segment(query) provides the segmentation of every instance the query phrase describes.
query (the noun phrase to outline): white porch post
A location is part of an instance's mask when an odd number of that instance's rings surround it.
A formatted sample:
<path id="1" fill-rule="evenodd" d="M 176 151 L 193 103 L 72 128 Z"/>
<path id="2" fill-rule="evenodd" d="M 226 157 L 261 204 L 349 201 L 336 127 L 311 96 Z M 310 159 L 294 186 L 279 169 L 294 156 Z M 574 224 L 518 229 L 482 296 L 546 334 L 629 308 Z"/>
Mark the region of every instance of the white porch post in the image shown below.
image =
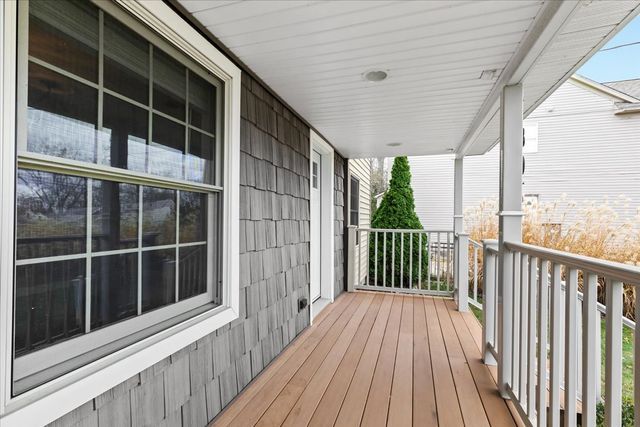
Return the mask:
<path id="1" fill-rule="evenodd" d="M 454 219 L 453 223 L 455 248 L 454 246 L 454 273 L 455 275 L 454 280 L 456 291 L 456 297 L 459 311 L 468 311 L 468 235 L 464 234 L 463 207 L 463 157 L 454 159 Z"/>
<path id="2" fill-rule="evenodd" d="M 513 256 L 504 247 L 504 241 L 521 242 L 522 198 L 522 143 L 523 121 L 523 99 L 522 84 L 504 86 L 501 98 L 500 179 L 499 212 L 499 249 L 500 253 L 498 263 L 498 305 L 499 317 L 498 386 L 503 397 L 507 398 L 506 385 L 512 383 L 511 373 L 512 369 L 513 344 L 512 339 L 513 305 Z"/>

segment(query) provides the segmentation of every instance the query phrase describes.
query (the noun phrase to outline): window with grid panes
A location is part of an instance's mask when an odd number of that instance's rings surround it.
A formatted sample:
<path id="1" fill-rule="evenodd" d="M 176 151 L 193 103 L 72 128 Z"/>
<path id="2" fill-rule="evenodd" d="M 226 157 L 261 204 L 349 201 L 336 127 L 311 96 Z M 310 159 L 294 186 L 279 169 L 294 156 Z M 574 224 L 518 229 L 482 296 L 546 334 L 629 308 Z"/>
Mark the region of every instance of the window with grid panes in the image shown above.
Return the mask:
<path id="1" fill-rule="evenodd" d="M 222 122 L 223 82 L 135 21 L 111 15 L 88 1 L 33 1 L 22 5 L 20 13 L 27 15 L 28 27 L 20 33 L 22 62 L 27 72 L 22 78 L 24 92 L 18 95 L 18 125 L 16 189 L 14 349 L 14 394 L 31 388 L 208 309 L 221 304 L 220 263 L 222 183 Z"/>
<path id="2" fill-rule="evenodd" d="M 349 205 L 350 219 L 350 225 L 359 226 L 359 215 L 360 211 L 359 207 L 360 189 L 360 184 L 359 179 L 354 176 L 350 176 L 350 201 Z M 360 232 L 356 232 L 356 245 L 358 245 L 360 240 Z"/>

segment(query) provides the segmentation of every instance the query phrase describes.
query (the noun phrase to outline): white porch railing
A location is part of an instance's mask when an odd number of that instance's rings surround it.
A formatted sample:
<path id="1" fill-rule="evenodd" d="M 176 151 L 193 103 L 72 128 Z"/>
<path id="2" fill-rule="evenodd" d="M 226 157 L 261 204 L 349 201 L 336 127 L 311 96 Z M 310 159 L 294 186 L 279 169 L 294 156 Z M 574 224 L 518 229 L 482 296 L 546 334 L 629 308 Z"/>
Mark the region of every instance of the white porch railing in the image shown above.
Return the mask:
<path id="1" fill-rule="evenodd" d="M 622 380 L 622 327 L 635 328 L 635 322 L 622 316 L 622 301 L 623 283 L 634 286 L 640 285 L 640 268 L 519 243 L 505 243 L 505 266 L 510 273 L 506 285 L 512 286 L 511 299 L 502 299 L 503 290 L 498 287 L 497 273 L 499 252 L 496 241 L 485 241 L 483 251 L 483 335 L 485 363 L 498 365 L 506 379 L 502 392 L 513 400 L 523 419 L 530 425 L 560 425 L 562 416 L 564 426 L 575 426 L 579 419 L 582 426 L 596 426 L 596 403 L 601 399 L 600 384 L 600 338 L 601 316 L 606 313 L 605 378 L 605 421 L 608 426 L 621 426 Z M 640 421 L 640 369 L 635 369 L 634 393 L 635 397 L 635 419 Z M 606 280 L 606 307 L 597 302 L 598 276 Z M 634 367 L 640 362 L 640 331 L 635 330 Z M 501 319 L 508 314 L 513 320 L 508 324 L 502 324 Z M 583 282 L 584 295 L 578 291 L 579 279 Z M 577 408 L 581 402 L 580 418 Z"/>
<path id="2" fill-rule="evenodd" d="M 349 290 L 355 289 L 400 292 L 433 295 L 452 295 L 454 288 L 454 234 L 450 231 L 413 229 L 375 229 L 350 226 L 348 230 L 348 286 Z"/>

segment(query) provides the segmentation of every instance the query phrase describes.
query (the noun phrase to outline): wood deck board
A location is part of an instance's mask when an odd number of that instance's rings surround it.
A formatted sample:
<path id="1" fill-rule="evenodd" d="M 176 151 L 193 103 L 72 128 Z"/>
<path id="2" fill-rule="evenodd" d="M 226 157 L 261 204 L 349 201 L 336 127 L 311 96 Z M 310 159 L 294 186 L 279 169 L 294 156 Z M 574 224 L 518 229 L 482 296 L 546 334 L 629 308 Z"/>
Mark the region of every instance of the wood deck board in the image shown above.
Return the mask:
<path id="1" fill-rule="evenodd" d="M 480 330 L 465 313 L 458 313 L 452 301 L 438 298 L 357 292 L 341 296 L 306 330 L 283 351 L 211 424 L 217 426 L 287 425 L 296 426 L 385 426 L 456 426 L 469 425 L 511 426 L 517 423 L 504 400 L 500 398 L 491 370 L 482 363 L 477 341 Z"/>

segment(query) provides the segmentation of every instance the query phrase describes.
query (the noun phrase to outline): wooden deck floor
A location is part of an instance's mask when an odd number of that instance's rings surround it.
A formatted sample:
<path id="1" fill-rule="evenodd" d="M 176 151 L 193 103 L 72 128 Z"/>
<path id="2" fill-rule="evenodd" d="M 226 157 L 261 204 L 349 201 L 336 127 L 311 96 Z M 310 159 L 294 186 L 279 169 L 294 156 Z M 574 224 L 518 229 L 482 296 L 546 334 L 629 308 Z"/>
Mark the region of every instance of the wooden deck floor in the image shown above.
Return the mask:
<path id="1" fill-rule="evenodd" d="M 284 350 L 212 423 L 216 426 L 357 426 L 368 426 L 512 426 L 516 423 L 506 403 L 499 395 L 490 369 L 482 363 L 480 351 L 480 328 L 472 313 L 456 312 L 453 301 L 437 298 L 357 292 L 343 295 L 321 313 L 312 325 Z"/>

